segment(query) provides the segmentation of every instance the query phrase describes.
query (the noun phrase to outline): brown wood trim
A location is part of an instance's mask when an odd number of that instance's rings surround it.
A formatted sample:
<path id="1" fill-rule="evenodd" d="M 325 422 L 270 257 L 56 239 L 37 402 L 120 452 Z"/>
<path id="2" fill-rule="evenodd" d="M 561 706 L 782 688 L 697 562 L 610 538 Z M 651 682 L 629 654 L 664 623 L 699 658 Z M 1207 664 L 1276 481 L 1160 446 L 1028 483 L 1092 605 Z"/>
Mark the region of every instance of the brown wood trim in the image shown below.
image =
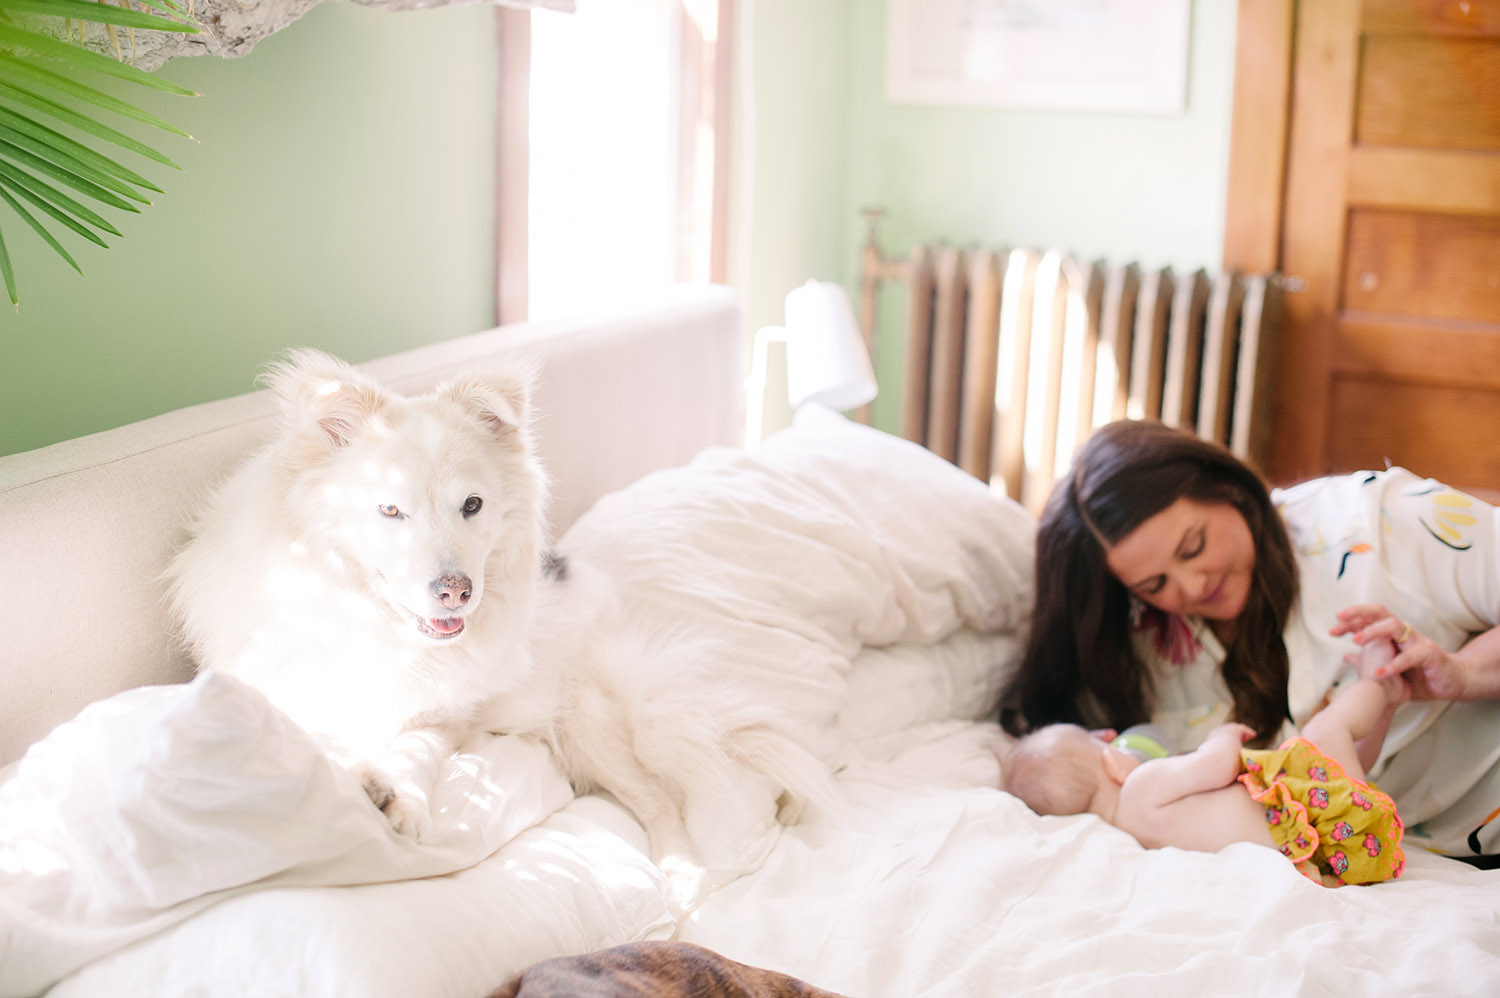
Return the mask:
<path id="1" fill-rule="evenodd" d="M 1281 218 L 1290 103 L 1295 0 L 1239 0 L 1235 71 L 1223 256 L 1223 268 L 1255 272 L 1277 270 L 1280 260 Z"/>
<path id="2" fill-rule="evenodd" d="M 497 10 L 498 49 L 500 56 L 496 130 L 497 141 L 496 248 L 495 322 L 499 324 L 523 321 L 528 317 L 528 224 L 530 12 L 522 9 L 501 8 Z"/>
<path id="3" fill-rule="evenodd" d="M 1275 446 L 1269 471 L 1275 481 L 1297 480 L 1327 473 L 1330 407 L 1327 387 L 1333 364 L 1332 331 L 1342 290 L 1340 265 L 1347 221 L 1345 209 L 1349 143 L 1353 132 L 1354 98 L 1357 81 L 1359 0 L 1320 0 L 1298 4 L 1296 74 L 1284 212 L 1286 250 L 1280 265 L 1295 292 L 1285 298 L 1287 345 L 1278 363 Z"/>
<path id="4" fill-rule="evenodd" d="M 1484 151 L 1418 149 L 1377 146 L 1364 146 L 1351 149 L 1349 168 L 1349 198 L 1352 205 L 1449 213 L 1493 215 L 1500 214 L 1500 155 Z"/>

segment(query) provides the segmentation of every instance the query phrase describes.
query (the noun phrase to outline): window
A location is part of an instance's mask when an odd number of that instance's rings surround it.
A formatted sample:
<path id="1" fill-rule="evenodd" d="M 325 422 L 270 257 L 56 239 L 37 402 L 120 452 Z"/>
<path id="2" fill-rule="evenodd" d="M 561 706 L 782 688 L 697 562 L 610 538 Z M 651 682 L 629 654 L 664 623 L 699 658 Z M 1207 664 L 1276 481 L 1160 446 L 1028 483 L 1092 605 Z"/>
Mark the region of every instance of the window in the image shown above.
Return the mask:
<path id="1" fill-rule="evenodd" d="M 675 281 L 723 280 L 727 192 L 728 38 L 718 27 L 729 23 L 731 0 L 577 0 L 576 13 L 503 11 L 498 294 L 501 321 L 550 318 L 635 297 Z"/>

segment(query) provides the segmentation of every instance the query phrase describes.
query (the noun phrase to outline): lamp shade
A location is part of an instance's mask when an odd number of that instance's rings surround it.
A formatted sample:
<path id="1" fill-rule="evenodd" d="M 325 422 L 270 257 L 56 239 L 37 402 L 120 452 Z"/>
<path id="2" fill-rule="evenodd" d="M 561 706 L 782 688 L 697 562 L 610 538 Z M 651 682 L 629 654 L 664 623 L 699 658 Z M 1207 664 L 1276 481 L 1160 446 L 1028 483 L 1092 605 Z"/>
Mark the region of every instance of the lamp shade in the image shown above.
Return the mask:
<path id="1" fill-rule="evenodd" d="M 810 280 L 786 295 L 785 315 L 788 399 L 794 409 L 811 402 L 842 411 L 865 405 L 876 396 L 878 388 L 868 351 L 843 288 L 837 284 Z"/>

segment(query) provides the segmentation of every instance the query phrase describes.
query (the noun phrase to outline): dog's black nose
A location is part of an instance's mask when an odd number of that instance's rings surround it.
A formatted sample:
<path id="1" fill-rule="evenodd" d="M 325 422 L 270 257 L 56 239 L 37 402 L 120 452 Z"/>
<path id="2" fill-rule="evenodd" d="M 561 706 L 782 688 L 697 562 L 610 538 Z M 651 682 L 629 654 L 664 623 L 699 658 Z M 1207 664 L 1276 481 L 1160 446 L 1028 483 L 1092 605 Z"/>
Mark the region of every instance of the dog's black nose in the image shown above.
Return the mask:
<path id="1" fill-rule="evenodd" d="M 471 596 L 472 584 L 468 576 L 457 573 L 447 573 L 430 582 L 430 589 L 442 607 L 449 609 L 456 609 L 466 604 Z"/>

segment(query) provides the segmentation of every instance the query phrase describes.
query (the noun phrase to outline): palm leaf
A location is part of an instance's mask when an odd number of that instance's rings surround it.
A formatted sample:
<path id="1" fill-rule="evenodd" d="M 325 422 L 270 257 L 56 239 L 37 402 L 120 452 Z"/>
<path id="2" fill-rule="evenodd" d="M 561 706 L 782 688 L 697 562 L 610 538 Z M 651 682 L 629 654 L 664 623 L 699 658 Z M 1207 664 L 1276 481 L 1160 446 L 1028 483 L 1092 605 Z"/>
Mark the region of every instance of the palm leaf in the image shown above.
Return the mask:
<path id="1" fill-rule="evenodd" d="M 95 3 L 91 0 L 4 0 L 0 8 L 18 11 L 122 26 L 183 33 L 200 33 L 201 29 L 195 24 L 170 19 L 128 9 Z"/>
<path id="2" fill-rule="evenodd" d="M 76 217 L 116 236 L 124 235 L 101 215 L 62 192 L 0 158 L 0 177 L 4 177 L 26 188 Z"/>
<path id="3" fill-rule="evenodd" d="M 0 70 L 13 73 L 105 110 L 188 138 L 192 136 L 164 120 L 125 101 L 59 74 L 35 65 L 10 53 L 0 51 Z"/>
<path id="4" fill-rule="evenodd" d="M 95 200 L 115 208 L 139 213 L 139 208 L 101 186 L 73 173 L 54 160 L 41 157 L 0 138 L 0 155 L 21 163 Z"/>
<path id="5" fill-rule="evenodd" d="M 121 236 L 119 229 L 83 201 L 138 213 L 135 203 L 151 204 L 141 190 L 161 191 L 154 183 L 92 147 L 103 141 L 176 169 L 182 168 L 162 153 L 104 123 L 102 117 L 117 116 L 190 138 L 189 134 L 160 117 L 90 84 L 103 77 L 178 96 L 196 96 L 195 92 L 126 64 L 115 27 L 128 28 L 133 51 L 135 29 L 198 33 L 200 29 L 174 0 L 134 0 L 166 16 L 88 0 L 0 0 L 0 98 L 16 106 L 0 103 L 0 200 L 78 273 L 83 273 L 78 263 L 33 209 L 39 211 L 86 240 L 108 247 L 95 229 Z M 84 23 L 103 23 L 119 60 L 82 47 Z M 19 302 L 9 251 L 0 238 L 0 273 L 13 306 Z M 48 120 L 79 130 L 81 141 L 41 122 Z M 43 180 L 44 176 L 79 194 L 78 199 Z M 53 32 L 31 29 L 54 23 Z M 26 14 L 24 28 L 12 17 Z"/>
<path id="6" fill-rule="evenodd" d="M 73 126 L 98 138 L 180 171 L 181 166 L 157 150 L 64 105 L 0 78 L 0 95 L 6 96 Z"/>
<path id="7" fill-rule="evenodd" d="M 82 180 L 106 189 L 145 206 L 151 204 L 150 199 L 143 196 L 131 186 L 113 175 L 81 160 L 72 154 L 10 127 L 0 121 L 0 144 L 6 143 L 39 159 L 49 161 L 60 169 Z"/>
<path id="8" fill-rule="evenodd" d="M 196 92 L 99 53 L 37 33 L 0 24 L 0 47 L 13 50 L 28 51 L 80 70 L 89 70 L 169 93 L 185 96 L 202 96 Z M 4 8 L 10 0 L 0 0 L 0 9 Z"/>
<path id="9" fill-rule="evenodd" d="M 110 174 L 130 184 L 159 193 L 163 190 L 146 178 L 104 155 L 61 133 L 49 128 L 0 104 L 0 127 L 8 126 L 14 130 L 69 154 L 102 172 Z"/>
<path id="10" fill-rule="evenodd" d="M 82 274 L 82 270 L 76 261 L 46 228 L 19 203 L 15 199 L 2 183 L 0 183 L 0 195 L 13 211 L 29 224 L 33 230 L 59 254 L 77 273 Z"/>
<path id="11" fill-rule="evenodd" d="M 108 248 L 108 244 L 91 229 L 84 225 L 65 211 L 6 176 L 0 175 L 0 185 L 6 186 L 78 234 L 101 247 Z"/>
<path id="12" fill-rule="evenodd" d="M 8 297 L 12 305 L 18 307 L 18 294 L 11 260 L 3 238 L 3 231 L 0 231 L 0 274 L 3 278 Z"/>

